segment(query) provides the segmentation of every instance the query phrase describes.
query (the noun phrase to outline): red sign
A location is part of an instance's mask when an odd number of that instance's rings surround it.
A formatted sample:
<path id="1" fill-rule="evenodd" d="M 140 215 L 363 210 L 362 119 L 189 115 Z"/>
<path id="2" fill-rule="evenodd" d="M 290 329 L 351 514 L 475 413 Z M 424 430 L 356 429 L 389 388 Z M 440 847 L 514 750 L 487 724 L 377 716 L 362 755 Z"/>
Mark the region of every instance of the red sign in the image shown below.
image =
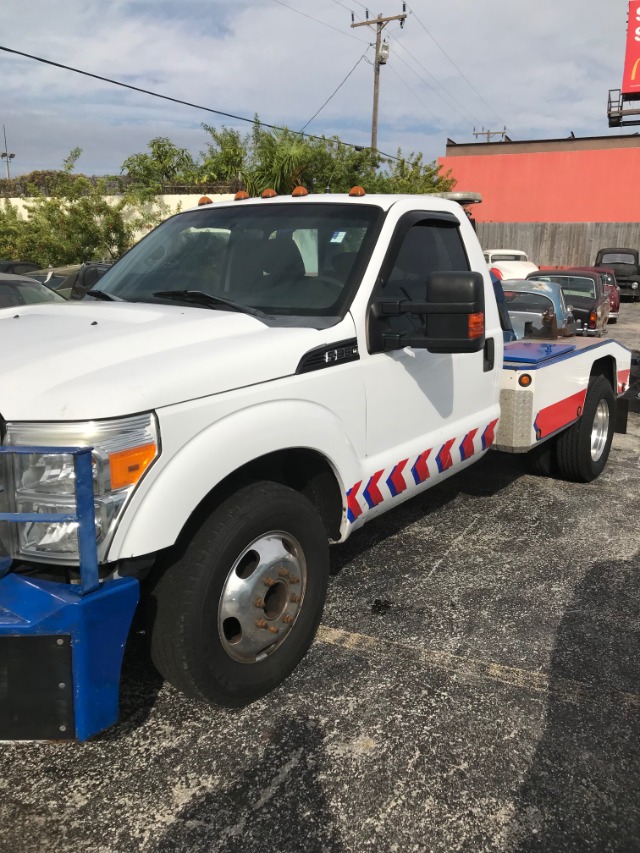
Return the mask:
<path id="1" fill-rule="evenodd" d="M 635 94 L 640 95 L 640 0 L 630 0 L 629 5 L 628 30 L 627 37 L 626 53 L 622 87 L 622 94 Z"/>

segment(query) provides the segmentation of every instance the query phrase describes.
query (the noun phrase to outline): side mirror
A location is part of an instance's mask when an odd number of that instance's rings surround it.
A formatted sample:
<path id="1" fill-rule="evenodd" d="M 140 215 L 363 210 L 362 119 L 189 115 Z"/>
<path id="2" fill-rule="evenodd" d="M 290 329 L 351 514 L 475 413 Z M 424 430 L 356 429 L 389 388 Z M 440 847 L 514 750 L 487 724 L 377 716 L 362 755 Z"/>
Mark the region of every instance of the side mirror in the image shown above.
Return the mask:
<path id="1" fill-rule="evenodd" d="M 415 302 L 410 300 L 378 301 L 371 305 L 372 318 L 380 320 L 386 317 L 408 314 L 420 316 L 423 334 L 393 332 L 386 330 L 381 333 L 384 350 L 399 349 L 404 347 L 423 348 L 434 353 L 469 353 L 481 351 L 485 343 L 484 280 L 482 274 L 475 272 L 446 272 L 433 272 L 426 281 L 426 302 Z"/>

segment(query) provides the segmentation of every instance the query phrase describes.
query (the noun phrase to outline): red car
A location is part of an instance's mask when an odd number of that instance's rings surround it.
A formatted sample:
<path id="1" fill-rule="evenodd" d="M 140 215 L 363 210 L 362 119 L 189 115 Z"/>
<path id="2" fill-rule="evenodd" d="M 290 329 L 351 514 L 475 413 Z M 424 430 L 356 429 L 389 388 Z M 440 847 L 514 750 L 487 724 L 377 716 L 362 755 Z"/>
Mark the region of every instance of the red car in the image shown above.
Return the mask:
<path id="1" fill-rule="evenodd" d="M 609 299 L 610 306 L 610 310 L 608 322 L 613 324 L 617 322 L 620 308 L 620 289 L 616 281 L 615 271 L 606 267 L 572 267 L 577 271 L 587 271 L 600 273 L 605 292 Z"/>

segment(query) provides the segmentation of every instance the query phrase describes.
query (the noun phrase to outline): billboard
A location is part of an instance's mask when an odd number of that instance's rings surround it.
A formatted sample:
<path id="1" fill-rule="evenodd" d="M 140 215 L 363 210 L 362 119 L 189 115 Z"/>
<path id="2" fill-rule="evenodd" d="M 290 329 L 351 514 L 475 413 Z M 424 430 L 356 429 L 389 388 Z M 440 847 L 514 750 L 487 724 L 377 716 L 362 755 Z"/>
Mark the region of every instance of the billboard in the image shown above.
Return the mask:
<path id="1" fill-rule="evenodd" d="M 629 5 L 627 38 L 625 62 L 622 86 L 622 95 L 637 95 L 640 99 L 640 0 L 630 0 Z"/>

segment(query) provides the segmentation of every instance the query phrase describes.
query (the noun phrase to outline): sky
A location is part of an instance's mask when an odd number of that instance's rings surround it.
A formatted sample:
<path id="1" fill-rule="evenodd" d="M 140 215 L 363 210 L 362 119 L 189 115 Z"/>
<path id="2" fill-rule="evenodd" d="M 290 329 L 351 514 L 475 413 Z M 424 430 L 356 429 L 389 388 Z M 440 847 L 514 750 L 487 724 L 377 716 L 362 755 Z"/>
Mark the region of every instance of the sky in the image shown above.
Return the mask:
<path id="1" fill-rule="evenodd" d="M 347 143 L 370 145 L 373 90 L 374 30 L 368 26 L 351 28 L 351 12 L 357 21 L 402 13 L 402 0 L 380 0 L 372 6 L 353 0 L 94 0 L 3 0 L 0 45 L 203 106 L 251 119 L 257 113 L 264 122 L 320 135 L 338 136 Z M 606 113 L 608 91 L 622 85 L 628 0 L 407 0 L 404 28 L 392 21 L 383 32 L 389 43 L 389 59 L 380 72 L 378 148 L 388 154 L 421 152 L 427 162 L 444 155 L 447 137 L 459 142 L 483 141 L 473 131 L 505 129 L 513 141 L 633 133 L 634 127 L 609 131 Z M 150 139 L 164 135 L 197 157 L 208 141 L 201 123 L 250 130 L 249 124 L 140 94 L 0 50 L 0 123 L 5 126 L 12 177 L 38 169 L 57 169 L 76 145 L 83 150 L 76 169 L 87 174 L 119 174 L 126 157 L 145 150 Z"/>

